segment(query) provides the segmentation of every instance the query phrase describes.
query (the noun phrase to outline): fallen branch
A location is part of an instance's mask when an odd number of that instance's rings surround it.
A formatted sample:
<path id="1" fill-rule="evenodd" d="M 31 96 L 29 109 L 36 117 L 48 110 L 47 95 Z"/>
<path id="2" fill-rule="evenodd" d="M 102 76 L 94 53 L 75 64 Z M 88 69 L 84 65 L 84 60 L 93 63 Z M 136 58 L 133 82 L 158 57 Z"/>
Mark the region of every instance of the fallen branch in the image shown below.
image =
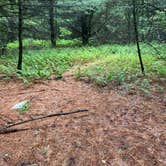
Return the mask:
<path id="1" fill-rule="evenodd" d="M 17 94 L 19 95 L 26 94 L 29 93 L 27 94 L 32 93 L 37 93 L 41 92 L 46 91 L 45 89 L 41 89 L 41 90 L 32 91 L 28 92 L 21 92 Z"/>
<path id="2" fill-rule="evenodd" d="M 90 110 L 84 109 L 83 110 L 79 110 L 71 112 L 67 112 L 54 114 L 44 115 L 46 116 L 41 116 L 31 119 L 19 122 L 18 122 L 11 124 L 5 126 L 4 128 L 0 129 L 0 134 L 4 134 L 9 133 L 11 132 L 7 130 L 12 127 L 17 126 L 28 123 L 30 122 L 44 119 L 57 116 L 63 116 L 67 115 L 80 113 L 84 112 L 88 112 Z M 14 129 L 17 130 L 19 129 Z M 13 131 L 12 129 L 11 131 Z"/>
<path id="3" fill-rule="evenodd" d="M 30 130 L 30 128 L 20 129 L 9 129 L 5 128 L 1 130 L 0 129 L 0 134 L 6 134 L 18 132 L 29 130 Z"/>

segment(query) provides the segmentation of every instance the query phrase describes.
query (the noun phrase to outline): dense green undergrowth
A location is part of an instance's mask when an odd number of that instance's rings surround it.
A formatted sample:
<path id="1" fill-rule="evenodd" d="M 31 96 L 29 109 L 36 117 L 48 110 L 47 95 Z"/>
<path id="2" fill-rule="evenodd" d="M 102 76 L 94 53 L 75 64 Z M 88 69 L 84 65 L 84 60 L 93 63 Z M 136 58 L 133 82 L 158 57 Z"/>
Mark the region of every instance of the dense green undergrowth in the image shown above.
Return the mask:
<path id="1" fill-rule="evenodd" d="M 143 77 L 140 70 L 140 66 L 137 54 L 136 46 L 132 45 L 128 46 L 112 45 L 105 45 L 96 47 L 92 46 L 83 47 L 67 48 L 60 48 L 52 49 L 48 48 L 41 50 L 31 50 L 24 52 L 23 67 L 22 74 L 18 74 L 16 69 L 17 63 L 17 56 L 15 55 L 2 56 L 0 59 L 0 71 L 1 75 L 5 75 L 6 78 L 16 77 L 26 82 L 36 79 L 49 79 L 53 74 L 57 77 L 61 76 L 64 72 L 70 69 L 74 66 L 75 70 L 74 71 L 76 78 L 80 79 L 83 78 L 88 78 L 92 82 L 98 85 L 103 86 L 112 83 L 119 85 L 126 84 L 141 84 L 141 86 L 145 87 L 150 85 L 152 80 L 158 81 L 162 80 L 163 82 L 166 77 L 166 61 L 164 60 L 165 56 L 166 48 L 164 44 L 154 45 L 159 48 L 160 52 L 159 56 L 152 48 L 145 44 L 141 44 L 143 59 L 145 67 L 146 76 Z"/>
<path id="2" fill-rule="evenodd" d="M 35 49 L 48 48 L 50 47 L 51 49 L 51 45 L 50 41 L 44 40 L 34 39 L 36 40 L 32 39 L 24 39 L 23 41 L 23 45 L 24 49 Z M 56 42 L 57 47 L 68 47 L 77 46 L 81 45 L 81 43 L 79 39 L 72 39 L 74 40 L 67 39 L 69 40 L 65 39 L 58 39 Z M 19 44 L 18 41 L 14 41 L 16 42 L 11 42 L 7 44 L 7 49 L 10 51 L 18 49 Z"/>

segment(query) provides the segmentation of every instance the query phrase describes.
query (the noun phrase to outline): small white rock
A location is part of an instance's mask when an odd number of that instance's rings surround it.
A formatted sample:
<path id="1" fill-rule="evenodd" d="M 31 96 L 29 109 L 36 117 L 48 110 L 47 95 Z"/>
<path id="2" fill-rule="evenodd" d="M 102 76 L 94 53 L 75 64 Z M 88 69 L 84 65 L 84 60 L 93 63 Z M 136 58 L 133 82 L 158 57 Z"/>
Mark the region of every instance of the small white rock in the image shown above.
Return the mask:
<path id="1" fill-rule="evenodd" d="M 28 105 L 28 101 L 23 101 L 21 102 L 16 104 L 10 109 L 15 110 L 17 110 L 23 108 L 27 103 Z"/>
<path id="2" fill-rule="evenodd" d="M 101 161 L 103 162 L 101 163 L 106 164 L 106 161 L 104 160 Z"/>
<path id="3" fill-rule="evenodd" d="M 10 154 L 5 154 L 5 157 L 8 157 L 9 155 Z"/>

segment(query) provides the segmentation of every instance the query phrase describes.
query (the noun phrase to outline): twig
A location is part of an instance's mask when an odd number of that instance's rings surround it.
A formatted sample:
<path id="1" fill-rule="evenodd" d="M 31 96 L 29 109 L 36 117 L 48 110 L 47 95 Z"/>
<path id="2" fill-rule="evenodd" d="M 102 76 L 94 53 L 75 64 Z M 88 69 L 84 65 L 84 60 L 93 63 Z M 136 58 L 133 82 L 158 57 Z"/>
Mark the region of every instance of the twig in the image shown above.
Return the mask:
<path id="1" fill-rule="evenodd" d="M 5 128 L 1 130 L 0 129 L 0 134 L 6 134 L 18 132 L 29 130 L 32 128 L 19 129 L 9 129 Z"/>
<path id="2" fill-rule="evenodd" d="M 45 89 L 41 89 L 41 90 L 32 91 L 28 92 L 21 92 L 17 94 L 20 95 L 28 93 L 28 94 L 31 93 L 37 93 L 41 92 L 46 91 Z"/>
<path id="3" fill-rule="evenodd" d="M 9 133 L 8 131 L 7 133 L 7 129 L 8 129 L 12 127 L 17 126 L 28 123 L 30 122 L 44 119 L 57 116 L 63 116 L 67 115 L 80 113 L 84 112 L 88 112 L 90 110 L 84 109 L 83 110 L 79 110 L 71 112 L 59 113 L 55 114 L 51 114 L 43 116 L 38 117 L 31 119 L 19 122 L 18 122 L 11 124 L 5 126 L 4 128 L 0 129 L 0 134 Z M 17 128 L 16 130 L 18 130 Z"/>
<path id="4" fill-rule="evenodd" d="M 52 89 L 44 89 L 33 91 L 29 91 L 28 93 L 28 91 L 16 93 L 12 94 L 12 96 L 19 95 L 30 94 L 34 93 L 38 93 L 43 92 L 48 90 L 55 91 L 60 91 L 58 89 L 54 88 Z M 7 89 L 4 89 L 0 90 L 0 93 L 2 91 L 9 90 Z M 9 94 L 5 95 L 8 96 L 8 95 Z M 4 95 L 3 94 L 3 96 L 4 96 Z"/>

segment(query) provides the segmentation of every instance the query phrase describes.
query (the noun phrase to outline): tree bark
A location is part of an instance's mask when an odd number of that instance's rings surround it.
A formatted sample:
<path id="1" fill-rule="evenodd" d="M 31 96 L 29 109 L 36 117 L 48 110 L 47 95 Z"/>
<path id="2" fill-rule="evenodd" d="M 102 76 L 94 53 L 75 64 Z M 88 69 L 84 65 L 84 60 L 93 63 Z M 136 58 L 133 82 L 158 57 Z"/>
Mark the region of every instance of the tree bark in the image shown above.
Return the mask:
<path id="1" fill-rule="evenodd" d="M 8 42 L 12 42 L 18 39 L 17 38 L 14 32 L 13 34 L 14 31 L 14 28 L 16 24 L 15 25 L 15 20 L 11 18 L 7 18 L 9 28 L 8 33 Z M 12 4 L 16 4 L 16 1 L 14 0 L 9 0 L 10 4 L 10 9 L 12 13 L 14 9 L 14 5 Z"/>
<path id="2" fill-rule="evenodd" d="M 54 0 L 49 0 L 49 16 L 50 30 L 50 38 L 52 46 L 53 47 L 57 46 L 56 45 L 56 35 L 55 31 L 54 16 L 54 11 L 55 13 L 54 8 Z"/>
<path id="3" fill-rule="evenodd" d="M 17 69 L 20 70 L 22 70 L 22 64 L 23 52 L 23 48 L 22 33 L 23 19 L 23 15 L 22 10 L 23 12 L 22 7 L 22 0 L 18 0 L 18 4 L 19 12 L 18 16 L 19 20 L 18 27 L 18 33 L 19 47 L 19 56 Z"/>
<path id="4" fill-rule="evenodd" d="M 132 0 L 133 10 L 133 19 L 135 34 L 135 41 L 137 45 L 137 50 L 138 54 L 141 67 L 141 70 L 144 75 L 145 75 L 144 67 L 142 59 L 140 46 L 139 41 L 139 37 L 138 28 L 136 16 L 136 0 Z"/>
<path id="5" fill-rule="evenodd" d="M 127 12 L 127 24 L 128 36 L 127 35 L 128 39 L 128 44 L 132 43 L 131 42 L 131 14 L 130 10 L 128 11 Z"/>
<path id="6" fill-rule="evenodd" d="M 85 45 L 89 44 L 89 40 L 91 36 L 92 19 L 93 17 L 94 11 L 92 10 L 91 12 L 90 10 L 88 14 L 83 13 L 81 17 L 81 21 L 82 35 L 82 44 Z"/>
<path id="7" fill-rule="evenodd" d="M 87 15 L 83 13 L 81 17 L 81 21 L 82 35 L 82 43 L 83 45 L 87 45 L 89 42 L 88 32 L 87 21 Z"/>

